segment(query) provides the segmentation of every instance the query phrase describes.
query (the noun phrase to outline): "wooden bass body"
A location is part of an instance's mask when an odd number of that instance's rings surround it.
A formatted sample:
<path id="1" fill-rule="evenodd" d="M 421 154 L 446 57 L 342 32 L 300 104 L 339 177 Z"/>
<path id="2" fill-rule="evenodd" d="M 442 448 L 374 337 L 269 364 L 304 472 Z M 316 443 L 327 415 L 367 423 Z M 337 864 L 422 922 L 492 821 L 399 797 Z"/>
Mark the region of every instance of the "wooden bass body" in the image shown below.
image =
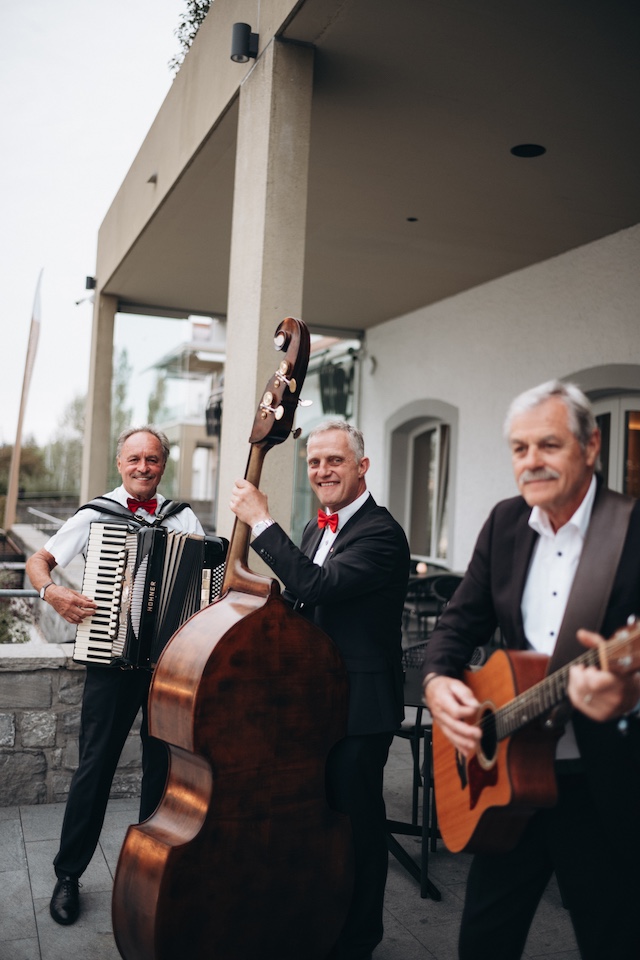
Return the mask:
<path id="1" fill-rule="evenodd" d="M 166 793 L 156 813 L 147 822 L 129 828 L 120 861 L 127 873 L 117 874 L 114 889 L 114 926 L 118 948 L 126 960 L 237 960 L 277 957 L 285 960 L 325 958 L 344 923 L 351 885 L 351 848 L 349 820 L 329 809 L 325 799 L 325 759 L 334 743 L 344 735 L 347 698 L 347 677 L 335 647 L 319 629 L 314 637 L 304 619 L 290 611 L 276 592 L 264 604 L 248 604 L 246 595 L 231 593 L 187 622 L 166 648 L 156 670 L 151 690 L 150 733 L 170 744 L 170 772 Z M 262 638 L 260 645 L 248 640 L 247 626 Z"/>
<path id="2" fill-rule="evenodd" d="M 126 960 L 325 960 L 338 936 L 348 912 L 353 874 L 350 820 L 328 807 L 325 777 L 326 763 L 332 747 L 346 735 L 348 679 L 340 654 L 328 636 L 283 601 L 277 581 L 251 572 L 247 565 L 250 529 L 236 519 L 227 558 L 221 598 L 193 616 L 174 635 L 158 660 L 149 695 L 149 734 L 168 743 L 170 759 L 168 781 L 159 807 L 145 823 L 129 827 L 116 871 L 112 908 L 115 943 Z M 286 354 L 264 392 L 255 418 L 246 478 L 257 487 L 266 451 L 289 435 L 309 355 L 309 333 L 302 322 L 288 317 L 276 331 L 275 346 Z"/>

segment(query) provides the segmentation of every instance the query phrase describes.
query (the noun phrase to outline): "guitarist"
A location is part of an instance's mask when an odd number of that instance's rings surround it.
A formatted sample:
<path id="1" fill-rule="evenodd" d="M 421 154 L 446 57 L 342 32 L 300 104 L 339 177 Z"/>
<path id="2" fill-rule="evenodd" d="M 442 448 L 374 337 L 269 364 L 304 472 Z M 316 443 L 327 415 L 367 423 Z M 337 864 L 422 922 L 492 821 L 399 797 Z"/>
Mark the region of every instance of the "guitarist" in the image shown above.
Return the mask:
<path id="1" fill-rule="evenodd" d="M 459 941 L 460 960 L 516 960 L 522 955 L 531 921 L 550 877 L 555 872 L 584 960 L 638 960 L 640 941 L 635 912 L 640 902 L 640 724 L 634 714 L 640 700 L 640 673 L 621 679 L 605 671 L 573 666 L 569 689 L 573 710 L 556 749 L 557 805 L 534 813 L 514 849 L 507 853 L 475 855 L 469 873 Z M 609 495 L 595 476 L 601 438 L 588 400 L 575 385 L 552 381 L 523 393 L 512 402 L 505 425 L 519 497 L 498 503 L 481 531 L 467 573 L 429 640 L 424 667 L 425 699 L 433 717 L 457 750 L 470 758 L 482 737 L 476 721 L 479 702 L 459 678 L 475 647 L 488 643 L 499 627 L 507 648 L 536 650 L 552 657 L 590 525 L 596 525 Z M 603 600 L 604 620 L 578 632 L 579 641 L 591 647 L 599 638 L 594 629 L 608 637 L 640 608 L 640 503 L 629 507 L 620 531 L 620 558 Z M 593 563 L 593 592 L 606 574 Z M 613 535 L 613 523 L 598 540 L 598 549 Z"/>

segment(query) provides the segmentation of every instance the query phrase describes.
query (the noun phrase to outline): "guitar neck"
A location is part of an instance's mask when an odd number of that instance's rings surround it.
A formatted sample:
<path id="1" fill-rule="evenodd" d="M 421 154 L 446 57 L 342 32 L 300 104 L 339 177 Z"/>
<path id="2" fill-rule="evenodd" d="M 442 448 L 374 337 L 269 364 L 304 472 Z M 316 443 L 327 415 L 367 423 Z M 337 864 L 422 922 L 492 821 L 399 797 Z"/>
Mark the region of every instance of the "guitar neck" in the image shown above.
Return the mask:
<path id="1" fill-rule="evenodd" d="M 532 721 L 537 719 L 556 707 L 566 698 L 569 680 L 569 670 L 573 665 L 593 666 L 610 671 L 621 676 L 640 668 L 640 626 L 634 625 L 620 630 L 608 641 L 600 643 L 598 647 L 589 650 L 517 696 L 495 712 L 494 716 L 496 736 L 498 740 L 507 738 Z"/>
<path id="2" fill-rule="evenodd" d="M 564 666 L 510 701 L 503 707 L 497 710 L 494 716 L 497 739 L 502 740 L 512 735 L 532 721 L 537 719 L 556 707 L 565 699 L 568 686 L 570 666 L 581 663 L 587 666 L 599 666 L 598 650 L 589 650 L 579 658 Z"/>

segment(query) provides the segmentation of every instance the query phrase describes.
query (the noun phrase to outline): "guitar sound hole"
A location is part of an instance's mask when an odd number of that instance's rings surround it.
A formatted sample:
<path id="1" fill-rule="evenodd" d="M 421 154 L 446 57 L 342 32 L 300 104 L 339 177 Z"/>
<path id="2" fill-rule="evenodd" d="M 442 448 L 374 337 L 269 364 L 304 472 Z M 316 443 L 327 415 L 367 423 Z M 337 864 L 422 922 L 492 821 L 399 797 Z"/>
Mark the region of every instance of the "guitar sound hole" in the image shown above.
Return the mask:
<path id="1" fill-rule="evenodd" d="M 480 749 L 483 756 L 488 762 L 492 762 L 496 754 L 497 742 L 495 719 L 494 712 L 487 710 L 482 713 L 480 722 L 482 727 L 483 733 L 480 743 Z"/>

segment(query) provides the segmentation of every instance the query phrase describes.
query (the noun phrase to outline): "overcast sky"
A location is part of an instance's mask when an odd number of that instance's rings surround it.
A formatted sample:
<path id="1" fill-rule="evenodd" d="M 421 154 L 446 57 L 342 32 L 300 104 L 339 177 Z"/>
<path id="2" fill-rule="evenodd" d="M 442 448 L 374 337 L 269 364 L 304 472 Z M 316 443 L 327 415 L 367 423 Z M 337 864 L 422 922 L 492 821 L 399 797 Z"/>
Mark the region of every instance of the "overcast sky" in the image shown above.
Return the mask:
<path id="1" fill-rule="evenodd" d="M 98 229 L 173 80 L 167 63 L 180 49 L 175 33 L 186 0 L 0 0 L 0 32 L 4 47 L 0 63 L 0 339 L 0 442 L 14 442 L 34 296 L 39 273 L 43 269 L 40 338 L 22 437 L 32 434 L 41 445 L 50 440 L 69 401 L 87 389 L 92 308 L 90 303 L 74 304 L 86 295 L 85 276 L 94 274 Z"/>

